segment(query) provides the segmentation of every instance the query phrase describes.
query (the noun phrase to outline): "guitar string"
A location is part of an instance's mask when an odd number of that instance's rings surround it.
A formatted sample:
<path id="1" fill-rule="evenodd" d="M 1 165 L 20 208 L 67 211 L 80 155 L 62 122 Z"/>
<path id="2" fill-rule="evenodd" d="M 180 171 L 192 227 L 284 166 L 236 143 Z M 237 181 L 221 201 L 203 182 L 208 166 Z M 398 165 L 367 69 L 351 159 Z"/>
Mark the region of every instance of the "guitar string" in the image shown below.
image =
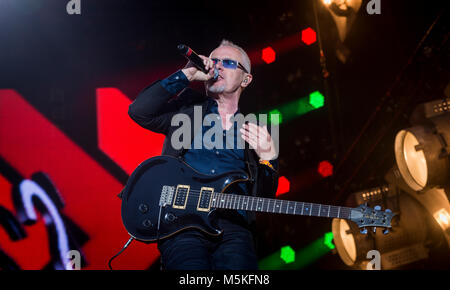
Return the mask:
<path id="1" fill-rule="evenodd" d="M 339 208 L 337 207 L 345 208 L 349 208 L 347 207 L 337 206 L 333 205 L 329 205 L 307 202 L 285 200 L 277 199 L 265 198 L 250 196 L 240 194 L 230 193 L 219 193 L 215 192 L 212 194 L 221 194 L 222 196 L 217 195 L 213 198 L 220 201 L 215 201 L 220 203 L 222 199 L 226 203 L 233 203 L 238 202 L 237 198 L 236 197 L 241 197 L 241 196 L 248 199 L 247 200 L 253 199 L 253 201 L 259 202 L 263 202 L 267 201 L 269 202 L 273 201 L 275 204 L 275 202 L 286 203 L 292 202 L 293 203 L 300 203 L 304 205 L 310 204 L 310 207 L 317 206 L 328 207 L 332 207 Z M 197 191 L 193 190 L 189 192 L 188 197 L 194 197 L 196 198 L 201 196 L 200 191 Z M 194 201 L 194 203 L 198 203 L 198 199 L 196 200 L 192 200 L 188 198 L 188 202 L 190 201 Z M 227 195 L 235 197 L 234 201 L 230 196 L 229 198 Z M 239 200 L 240 203 L 243 200 Z M 193 192 L 193 194 L 190 193 Z"/>
<path id="2" fill-rule="evenodd" d="M 272 198 L 258 197 L 240 194 L 239 193 L 217 192 L 213 192 L 212 194 L 216 194 L 216 198 L 219 198 L 218 194 L 219 194 L 226 198 L 225 202 L 234 202 L 232 203 L 236 202 L 229 197 L 227 196 L 238 196 L 247 197 L 247 199 L 259 200 L 257 201 L 258 203 L 260 199 L 261 200 L 264 201 L 271 201 L 278 202 L 276 201 L 285 202 L 301 203 L 304 205 L 310 204 L 312 206 L 310 207 L 316 206 L 341 208 L 342 209 L 348 209 L 350 210 L 354 208 L 352 208 L 344 206 L 333 205 L 323 204 L 308 202 L 297 201 L 287 200 Z M 188 193 L 188 196 L 199 197 L 203 194 L 201 190 L 190 189 Z M 206 192 L 206 194 L 210 194 L 212 193 L 210 192 Z"/>
<path id="3" fill-rule="evenodd" d="M 286 203 L 290 202 L 295 203 L 300 203 L 304 205 L 310 204 L 310 207 L 316 206 L 341 208 L 352 209 L 348 207 L 320 204 L 316 203 L 296 201 L 278 199 L 257 197 L 239 194 L 233 193 L 214 192 L 212 193 L 217 195 L 213 198 L 215 198 L 219 200 L 215 202 L 221 202 L 220 200 L 223 200 L 219 197 L 223 197 L 225 203 L 233 203 L 237 202 L 236 197 L 234 201 L 233 199 L 227 196 L 241 197 L 239 196 L 246 197 L 247 197 L 247 201 L 248 200 L 252 199 L 258 201 L 256 202 L 266 201 L 271 202 L 269 201 L 277 202 Z M 188 194 L 188 196 L 199 197 L 202 193 L 201 191 L 197 190 L 190 190 Z M 193 201 L 195 205 L 198 201 L 199 200 L 193 200 L 188 199 L 188 202 Z M 223 196 L 219 196 L 216 194 L 219 194 Z M 210 193 L 211 192 L 207 192 L 207 194 Z"/>
<path id="4" fill-rule="evenodd" d="M 304 205 L 310 204 L 311 210 L 313 206 L 332 207 L 336 208 L 336 209 L 340 207 L 342 209 L 352 209 L 348 207 L 320 204 L 316 203 L 296 201 L 266 198 L 257 197 L 244 195 L 240 194 L 232 193 L 215 192 L 212 194 L 220 194 L 224 198 L 219 198 L 222 197 L 217 195 L 213 198 L 220 200 L 215 203 L 220 203 L 222 199 L 223 199 L 225 204 L 238 202 L 235 197 L 235 200 L 234 200 L 226 195 L 232 196 L 231 195 L 238 197 L 237 196 L 247 197 L 247 200 L 253 199 L 253 201 L 262 202 L 266 201 L 270 202 L 273 201 L 274 203 L 279 201 L 281 203 L 285 202 L 288 203 L 290 202 L 295 203 L 300 203 Z M 187 197 L 191 196 L 196 197 L 200 197 L 201 193 L 201 191 L 197 190 L 190 190 Z M 192 200 L 188 198 L 188 203 L 189 201 L 193 202 L 190 205 L 198 203 L 198 199 L 196 200 Z M 239 200 L 240 203 L 243 200 Z"/>
<path id="5" fill-rule="evenodd" d="M 266 207 L 266 212 L 270 205 L 270 201 L 274 201 L 273 209 L 275 209 L 276 203 L 278 201 L 283 202 L 302 203 L 302 215 L 308 215 L 311 211 L 311 215 L 315 216 L 316 214 L 320 216 L 320 211 L 316 213 L 316 210 L 313 211 L 313 206 L 329 207 L 329 214 L 327 213 L 330 217 L 334 217 L 334 215 L 338 215 L 346 213 L 343 209 L 349 210 L 352 208 L 346 207 L 305 202 L 274 199 L 257 197 L 238 194 L 233 193 L 213 192 L 213 194 L 240 196 L 247 197 L 247 203 L 250 204 L 250 198 L 257 201 L 255 209 L 251 209 L 254 207 L 253 201 L 250 207 L 250 211 L 258 211 L 264 208 L 264 202 L 258 209 L 258 202 L 265 201 L 269 201 L 269 203 Z M 226 205 L 222 208 L 228 209 L 249 210 L 247 204 L 246 208 L 248 209 L 240 208 L 245 204 L 240 200 L 233 200 L 230 198 L 225 197 L 224 199 L 221 199 L 220 196 L 215 196 L 216 200 L 215 205 L 210 206 L 214 208 L 223 201 L 222 205 Z M 202 190 L 193 190 L 193 189 L 189 191 L 188 196 L 200 197 Z M 186 206 L 194 206 L 198 205 L 198 200 L 187 199 Z M 279 212 L 273 211 L 271 212 L 278 213 L 285 213 L 285 211 L 281 211 L 283 204 L 281 203 Z M 238 207 L 234 208 L 237 202 L 242 204 Z M 309 209 L 304 209 L 307 204 L 310 204 Z M 294 215 L 296 211 L 296 208 L 294 208 Z M 338 208 L 341 208 L 340 212 Z M 345 215 L 349 215 L 348 213 Z"/>

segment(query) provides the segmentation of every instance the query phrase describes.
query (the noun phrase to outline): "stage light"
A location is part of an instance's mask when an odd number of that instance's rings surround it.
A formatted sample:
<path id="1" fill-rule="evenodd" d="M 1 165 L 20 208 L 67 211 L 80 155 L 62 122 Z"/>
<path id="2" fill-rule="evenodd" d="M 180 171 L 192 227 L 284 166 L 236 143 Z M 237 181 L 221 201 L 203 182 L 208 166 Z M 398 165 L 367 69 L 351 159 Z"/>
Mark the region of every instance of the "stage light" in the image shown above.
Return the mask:
<path id="1" fill-rule="evenodd" d="M 319 91 L 313 91 L 309 96 L 309 104 L 315 108 L 317 108 L 316 109 L 324 106 L 325 98 Z"/>
<path id="2" fill-rule="evenodd" d="M 429 226 L 425 211 L 419 202 L 406 193 L 394 194 L 394 189 L 390 194 L 377 201 L 373 201 L 369 206 L 373 206 L 376 202 L 381 203 L 384 201 L 387 207 L 394 208 L 398 214 L 392 224 L 392 228 L 389 233 L 385 235 L 379 229 L 375 232 L 369 230 L 367 234 L 362 234 L 356 224 L 340 219 L 333 219 L 332 224 L 332 231 L 334 236 L 337 251 L 342 261 L 347 265 L 353 268 L 360 269 L 366 269 L 369 262 L 367 255 L 371 250 L 377 250 L 380 254 L 381 261 L 380 262 L 381 269 L 395 269 L 425 259 L 429 258 L 429 249 L 426 244 L 430 242 Z"/>
<path id="3" fill-rule="evenodd" d="M 332 224 L 332 232 L 334 237 L 334 241 L 337 248 L 337 251 L 341 259 L 346 265 L 350 266 L 354 266 L 357 262 L 357 258 L 362 259 L 362 255 L 364 254 L 366 247 L 368 251 L 371 246 L 367 247 L 366 236 L 357 235 L 358 231 L 357 227 L 355 227 L 350 223 L 343 219 L 333 219 Z M 362 238 L 364 242 L 359 242 Z M 356 242 L 358 238 L 358 244 Z M 365 246 L 363 250 L 363 246 Z"/>
<path id="4" fill-rule="evenodd" d="M 320 162 L 318 167 L 318 171 L 321 176 L 325 178 L 326 177 L 333 175 L 333 166 L 330 162 L 326 161 L 321 161 L 323 162 Z"/>
<path id="5" fill-rule="evenodd" d="M 302 30 L 301 34 L 301 38 L 302 42 L 306 44 L 306 45 L 310 45 L 316 42 L 316 32 L 311 28 L 309 27 L 303 30 Z"/>
<path id="6" fill-rule="evenodd" d="M 294 269 L 301 269 L 306 267 L 310 265 L 318 260 L 326 254 L 332 250 L 333 245 L 329 237 L 333 238 L 331 233 L 325 233 L 325 234 L 311 243 L 305 247 L 296 251 L 295 261 L 291 263 L 284 265 L 282 268 L 287 270 Z"/>
<path id="7" fill-rule="evenodd" d="M 269 47 L 264 48 L 262 51 L 262 60 L 268 64 L 269 64 L 275 61 L 276 57 L 276 53 L 273 48 L 269 46 Z"/>
<path id="8" fill-rule="evenodd" d="M 295 251 L 289 246 L 285 246 L 281 248 L 280 254 L 280 258 L 287 264 L 291 263 L 295 261 Z"/>
<path id="9" fill-rule="evenodd" d="M 338 34 L 339 39 L 336 44 L 336 56 L 341 62 L 345 63 L 349 57 L 350 51 L 344 44 L 345 39 L 350 31 L 351 27 L 357 16 L 359 10 L 362 4 L 362 0 L 323 0 L 324 7 L 330 14 L 335 23 Z"/>
<path id="10" fill-rule="evenodd" d="M 327 232 L 326 234 L 325 232 L 324 239 L 324 245 L 328 247 L 328 248 L 332 250 L 335 249 L 335 246 L 332 241 L 333 241 L 334 237 L 333 238 L 333 233 L 331 232 Z"/>
<path id="11" fill-rule="evenodd" d="M 274 109 L 270 111 L 268 115 L 269 115 L 269 121 L 271 124 L 278 125 L 282 123 L 283 119 L 281 112 L 277 109 Z M 271 116 L 274 115 L 278 115 L 278 118 L 274 117 Z"/>
<path id="12" fill-rule="evenodd" d="M 290 191 L 290 181 L 284 176 L 280 176 L 278 180 L 278 187 L 276 192 L 276 196 L 277 196 L 281 195 Z"/>
<path id="13" fill-rule="evenodd" d="M 450 216 L 446 209 L 445 208 L 441 208 L 443 209 L 438 210 L 433 216 L 443 230 L 448 232 L 450 228 Z"/>
<path id="14" fill-rule="evenodd" d="M 450 162 L 449 158 L 450 130 L 450 115 L 448 111 L 450 99 L 447 100 L 430 102 L 419 106 L 415 112 L 416 119 L 418 114 L 422 114 L 415 126 L 402 130 L 396 135 L 395 142 L 395 156 L 398 168 L 405 182 L 415 191 L 422 191 L 437 186 L 442 187 L 450 182 Z"/>
<path id="15" fill-rule="evenodd" d="M 262 259 L 258 262 L 258 268 L 261 270 L 277 270 L 281 269 L 285 266 L 287 262 L 286 261 L 292 262 L 293 259 L 295 262 L 295 251 L 289 246 L 284 246 L 268 256 Z"/>
<path id="16" fill-rule="evenodd" d="M 328 232 L 305 247 L 296 251 L 289 246 L 285 246 L 272 254 L 262 259 L 258 263 L 259 270 L 277 270 L 282 269 L 286 270 L 293 269 L 300 269 L 305 267 L 316 261 L 329 252 L 334 249 L 333 238 L 333 233 Z"/>
<path id="17" fill-rule="evenodd" d="M 273 114 L 278 114 L 279 119 L 274 123 L 278 124 L 289 121 L 297 117 L 305 114 L 311 111 L 322 108 L 325 102 L 325 97 L 318 91 L 314 91 L 307 96 L 298 99 L 288 103 L 283 104 L 276 108 L 266 111 L 259 112 L 258 114 L 269 114 L 269 122 L 271 123 L 277 119 L 270 116 Z"/>
<path id="18" fill-rule="evenodd" d="M 406 267 L 418 261 L 428 261 L 435 266 L 439 259 L 445 260 L 441 267 L 448 267 L 446 260 L 450 258 L 450 204 L 448 199 L 450 188 L 450 171 L 448 146 L 450 142 L 450 128 L 449 99 L 431 101 L 417 106 L 411 116 L 410 121 L 413 127 L 399 131 L 395 139 L 395 153 L 396 165 L 390 169 L 384 177 L 389 186 L 383 186 L 376 190 L 364 191 L 353 194 L 347 202 L 353 205 L 365 202 L 371 206 L 382 203 L 385 207 L 392 208 L 396 214 L 396 219 L 392 221 L 392 229 L 388 235 L 369 232 L 367 236 L 362 237 L 356 226 L 337 219 L 333 220 L 332 227 L 338 253 L 345 264 L 355 268 L 364 269 L 368 263 L 364 256 L 371 249 L 377 250 L 381 255 L 381 269 L 392 269 L 402 267 Z"/>

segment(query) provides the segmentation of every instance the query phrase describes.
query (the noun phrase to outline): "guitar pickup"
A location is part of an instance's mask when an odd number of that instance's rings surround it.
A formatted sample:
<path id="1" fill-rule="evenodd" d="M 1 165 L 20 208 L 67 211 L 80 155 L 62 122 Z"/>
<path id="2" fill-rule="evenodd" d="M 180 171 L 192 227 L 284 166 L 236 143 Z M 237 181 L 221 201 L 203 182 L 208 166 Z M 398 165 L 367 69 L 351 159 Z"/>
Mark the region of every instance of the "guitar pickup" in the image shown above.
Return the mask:
<path id="1" fill-rule="evenodd" d="M 189 194 L 190 188 L 190 186 L 188 185 L 178 185 L 176 189 L 173 205 L 172 207 L 178 209 L 185 209 L 186 207 L 187 202 Z"/>
<path id="2" fill-rule="evenodd" d="M 204 187 L 201 188 L 201 189 L 199 198 L 197 206 L 197 210 L 200 211 L 209 212 L 210 210 L 213 192 L 214 192 L 214 188 Z"/>

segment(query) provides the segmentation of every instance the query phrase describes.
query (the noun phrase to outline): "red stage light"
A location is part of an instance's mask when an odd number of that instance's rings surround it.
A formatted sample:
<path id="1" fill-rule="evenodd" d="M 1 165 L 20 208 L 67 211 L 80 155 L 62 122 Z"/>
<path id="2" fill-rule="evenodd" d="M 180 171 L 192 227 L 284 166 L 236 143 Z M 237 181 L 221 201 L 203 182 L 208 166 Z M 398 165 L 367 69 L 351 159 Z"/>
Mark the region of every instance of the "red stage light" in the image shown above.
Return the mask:
<path id="1" fill-rule="evenodd" d="M 282 194 L 286 193 L 290 191 L 290 181 L 284 176 L 280 176 L 278 182 L 278 187 L 276 192 L 276 196 L 278 196 Z"/>
<path id="2" fill-rule="evenodd" d="M 321 163 L 320 161 L 318 168 L 318 172 L 321 176 L 325 178 L 326 177 L 333 175 L 333 166 L 330 162 L 326 161 L 322 161 Z"/>
<path id="3" fill-rule="evenodd" d="M 308 27 L 309 28 L 303 29 L 301 35 L 301 39 L 306 45 L 310 45 L 316 42 L 316 33 L 312 28 Z"/>
<path id="4" fill-rule="evenodd" d="M 262 51 L 262 60 L 268 64 L 269 64 L 275 61 L 276 57 L 276 53 L 273 49 L 273 48 L 269 46 L 269 47 L 264 48 Z"/>

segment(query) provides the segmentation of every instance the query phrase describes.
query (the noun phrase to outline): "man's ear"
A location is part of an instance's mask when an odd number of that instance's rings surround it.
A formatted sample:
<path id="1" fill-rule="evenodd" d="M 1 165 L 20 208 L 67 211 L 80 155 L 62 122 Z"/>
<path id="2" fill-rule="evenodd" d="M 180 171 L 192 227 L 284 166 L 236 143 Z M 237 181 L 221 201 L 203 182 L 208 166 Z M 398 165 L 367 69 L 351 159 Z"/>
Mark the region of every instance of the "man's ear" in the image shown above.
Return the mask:
<path id="1" fill-rule="evenodd" d="M 243 80 L 241 84 L 241 86 L 245 88 L 246 87 L 250 84 L 252 80 L 252 76 L 251 74 L 247 74 Z"/>

